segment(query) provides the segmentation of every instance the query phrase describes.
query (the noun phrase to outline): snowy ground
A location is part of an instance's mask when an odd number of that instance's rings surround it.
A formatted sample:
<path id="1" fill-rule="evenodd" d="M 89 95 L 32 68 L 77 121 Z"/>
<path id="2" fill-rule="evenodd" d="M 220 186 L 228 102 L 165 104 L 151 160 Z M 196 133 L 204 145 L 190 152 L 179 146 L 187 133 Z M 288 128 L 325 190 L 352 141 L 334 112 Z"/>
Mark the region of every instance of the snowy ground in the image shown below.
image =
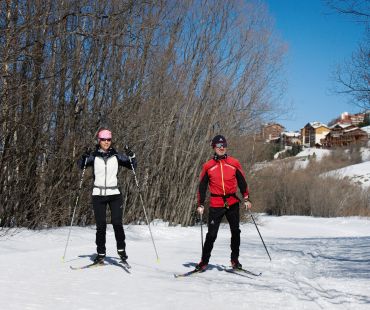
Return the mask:
<path id="1" fill-rule="evenodd" d="M 89 263 L 94 251 L 94 228 L 73 228 L 72 235 L 65 262 L 61 260 L 69 228 L 46 230 L 38 232 L 22 230 L 0 237 L 0 291 L 1 309 L 31 310 L 52 309 L 162 309 L 213 309 L 366 309 L 370 309 L 370 218 L 341 218 L 329 219 L 302 217 L 273 217 L 261 216 L 259 220 L 261 224 L 260 229 L 272 257 L 272 263 L 268 259 L 254 226 L 250 224 L 242 226 L 241 262 L 248 269 L 264 274 L 260 277 L 244 277 L 227 273 L 219 265 L 229 265 L 229 232 L 226 226 L 221 228 L 215 246 L 208 271 L 191 277 L 175 279 L 172 274 L 191 270 L 200 257 L 200 227 L 183 228 L 179 227 L 168 227 L 163 224 L 152 227 L 161 262 L 157 263 L 147 226 L 126 226 L 127 248 L 132 269 L 130 274 L 112 263 L 117 259 L 113 232 L 110 227 L 107 235 L 108 257 L 107 266 L 82 270 L 71 270 L 69 265 L 80 266 Z"/>
<path id="2" fill-rule="evenodd" d="M 353 183 L 361 186 L 364 188 L 369 188 L 370 186 L 370 161 L 369 161 L 357 164 L 348 166 L 343 168 L 331 171 L 324 175 L 336 177 L 341 179 L 343 178 L 347 178 Z"/>

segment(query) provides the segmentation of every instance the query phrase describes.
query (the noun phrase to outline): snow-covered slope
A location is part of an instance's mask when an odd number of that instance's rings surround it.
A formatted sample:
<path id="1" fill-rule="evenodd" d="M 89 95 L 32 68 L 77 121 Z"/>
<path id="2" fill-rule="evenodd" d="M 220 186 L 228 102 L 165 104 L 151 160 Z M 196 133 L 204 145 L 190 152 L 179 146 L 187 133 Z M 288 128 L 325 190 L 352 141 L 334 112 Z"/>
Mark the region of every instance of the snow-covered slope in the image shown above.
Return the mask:
<path id="1" fill-rule="evenodd" d="M 350 180 L 353 184 L 359 185 L 366 189 L 370 187 L 370 149 L 366 147 L 362 147 L 359 151 L 360 151 L 361 157 L 364 162 L 328 172 L 329 173 L 322 174 L 323 177 L 328 176 L 335 177 L 341 179 L 346 178 Z M 297 154 L 293 163 L 293 169 L 305 169 L 309 162 L 308 158 L 315 156 L 316 160 L 327 160 L 326 157 L 330 155 L 331 151 L 324 149 L 309 148 L 305 148 L 303 151 Z M 348 152 L 348 150 L 343 150 L 343 152 Z"/>
<path id="2" fill-rule="evenodd" d="M 369 161 L 357 164 L 348 166 L 343 168 L 331 171 L 324 175 L 331 176 L 341 179 L 346 178 L 348 178 L 352 183 L 360 185 L 365 188 L 369 188 L 370 186 L 370 161 Z"/>
<path id="3" fill-rule="evenodd" d="M 321 160 L 323 157 L 328 156 L 330 155 L 331 151 L 326 149 L 310 148 L 306 148 L 296 155 L 296 157 L 302 157 L 315 156 L 317 160 Z"/>
<path id="4" fill-rule="evenodd" d="M 370 220 L 365 218 L 341 218 L 329 219 L 302 217 L 276 217 L 260 216 L 260 230 L 272 257 L 270 262 L 253 224 L 242 225 L 242 240 L 240 260 L 247 269 L 264 273 L 261 277 L 238 276 L 224 272 L 221 265 L 228 265 L 230 234 L 227 225 L 221 228 L 214 249 L 208 272 L 190 277 L 174 279 L 173 273 L 190 271 L 200 258 L 200 227 L 169 227 L 163 224 L 151 227 L 161 260 L 157 263 L 147 226 L 126 226 L 127 249 L 132 270 L 130 274 L 112 263 L 118 259 L 116 252 L 113 231 L 109 226 L 107 237 L 107 266 L 82 270 L 71 270 L 69 266 L 79 266 L 87 264 L 93 256 L 95 231 L 93 227 L 73 228 L 72 235 L 65 262 L 61 260 L 69 228 L 46 230 L 38 232 L 22 230 L 13 235 L 8 234 L 0 239 L 0 257 L 1 309 L 17 310 L 76 309 L 148 309 L 152 310 L 193 309 L 239 309 L 370 309 Z"/>

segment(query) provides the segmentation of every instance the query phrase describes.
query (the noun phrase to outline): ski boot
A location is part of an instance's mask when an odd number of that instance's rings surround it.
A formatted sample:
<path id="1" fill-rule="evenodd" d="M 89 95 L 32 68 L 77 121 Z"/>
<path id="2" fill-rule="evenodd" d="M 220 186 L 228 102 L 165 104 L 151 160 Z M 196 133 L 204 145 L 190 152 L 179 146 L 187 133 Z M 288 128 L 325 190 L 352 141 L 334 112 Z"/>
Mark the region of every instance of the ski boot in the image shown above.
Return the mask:
<path id="1" fill-rule="evenodd" d="M 117 251 L 117 252 L 120 258 L 123 262 L 126 262 L 128 257 L 126 253 L 125 249 L 120 249 L 118 250 Z"/>
<path id="2" fill-rule="evenodd" d="M 103 264 L 106 254 L 105 253 L 103 254 L 98 253 L 96 257 L 95 257 L 93 262 L 95 263 L 93 264 Z"/>
<path id="3" fill-rule="evenodd" d="M 200 272 L 205 271 L 208 265 L 208 263 L 201 261 L 195 266 L 195 270 L 198 272 Z"/>
<path id="4" fill-rule="evenodd" d="M 239 259 L 232 259 L 231 262 L 231 267 L 234 269 L 243 269 L 242 264 L 237 260 Z"/>

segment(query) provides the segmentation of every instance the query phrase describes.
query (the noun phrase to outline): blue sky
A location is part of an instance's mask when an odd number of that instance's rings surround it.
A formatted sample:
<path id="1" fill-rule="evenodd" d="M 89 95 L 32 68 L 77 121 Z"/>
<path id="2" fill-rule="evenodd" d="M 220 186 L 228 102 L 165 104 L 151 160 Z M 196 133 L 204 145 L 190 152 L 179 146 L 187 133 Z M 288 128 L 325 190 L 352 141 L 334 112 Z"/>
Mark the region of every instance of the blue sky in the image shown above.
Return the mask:
<path id="1" fill-rule="evenodd" d="M 349 103 L 350 99 L 344 95 L 334 94 L 330 91 L 335 85 L 331 78 L 332 73 L 337 65 L 350 58 L 364 34 L 363 25 L 356 23 L 350 18 L 332 11 L 328 8 L 322 0 L 266 0 L 270 13 L 275 21 L 275 28 L 280 36 L 288 44 L 288 51 L 286 56 L 285 77 L 288 83 L 284 102 L 294 105 L 290 116 L 285 116 L 276 120 L 288 130 L 298 130 L 310 121 L 319 121 L 325 123 L 338 116 L 345 111 L 352 113 L 360 112 L 359 108 Z"/>

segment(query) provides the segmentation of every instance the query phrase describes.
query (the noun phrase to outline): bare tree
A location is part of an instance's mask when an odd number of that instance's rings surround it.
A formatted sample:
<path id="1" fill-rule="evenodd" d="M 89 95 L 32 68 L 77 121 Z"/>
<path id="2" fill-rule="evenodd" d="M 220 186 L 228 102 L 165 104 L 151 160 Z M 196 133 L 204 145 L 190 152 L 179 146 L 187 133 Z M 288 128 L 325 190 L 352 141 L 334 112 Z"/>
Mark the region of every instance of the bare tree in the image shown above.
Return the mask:
<path id="1" fill-rule="evenodd" d="M 368 1 L 358 0 L 325 0 L 326 3 L 331 9 L 336 11 L 342 14 L 350 15 L 351 16 L 357 21 L 364 22 L 368 22 L 370 17 L 370 5 Z"/>
<path id="2" fill-rule="evenodd" d="M 64 225 L 68 223 L 77 189 L 79 176 L 76 160 L 87 146 L 93 146 L 95 133 L 100 124 L 111 126 L 118 151 L 127 143 L 136 151 L 139 163 L 137 172 L 150 217 L 187 225 L 192 223 L 198 177 L 201 164 L 210 154 L 209 141 L 214 134 L 222 132 L 237 142 L 250 131 L 277 106 L 273 94 L 279 93 L 279 73 L 285 48 L 274 36 L 273 28 L 264 6 L 258 1 L 139 1 L 123 0 L 45 1 L 7 0 L 0 4 L 0 58 L 1 77 L 0 182 L 0 226 L 27 226 L 33 228 Z M 129 172 L 121 171 L 122 189 L 126 204 L 125 222 L 140 221 L 143 215 L 138 200 L 138 195 Z M 76 221 L 81 225 L 90 224 L 93 220 L 90 204 L 91 174 L 87 173 Z M 250 146 L 246 144 L 242 147 L 247 150 Z"/>
<path id="3" fill-rule="evenodd" d="M 339 13 L 352 17 L 355 21 L 364 25 L 365 29 L 365 36 L 362 42 L 358 43 L 358 48 L 353 53 L 350 59 L 338 66 L 333 75 L 333 78 L 337 86 L 334 90 L 338 93 L 348 95 L 356 105 L 364 109 L 370 109 L 370 4 L 368 1 L 356 0 L 328 0 L 326 2 L 329 7 Z"/>

